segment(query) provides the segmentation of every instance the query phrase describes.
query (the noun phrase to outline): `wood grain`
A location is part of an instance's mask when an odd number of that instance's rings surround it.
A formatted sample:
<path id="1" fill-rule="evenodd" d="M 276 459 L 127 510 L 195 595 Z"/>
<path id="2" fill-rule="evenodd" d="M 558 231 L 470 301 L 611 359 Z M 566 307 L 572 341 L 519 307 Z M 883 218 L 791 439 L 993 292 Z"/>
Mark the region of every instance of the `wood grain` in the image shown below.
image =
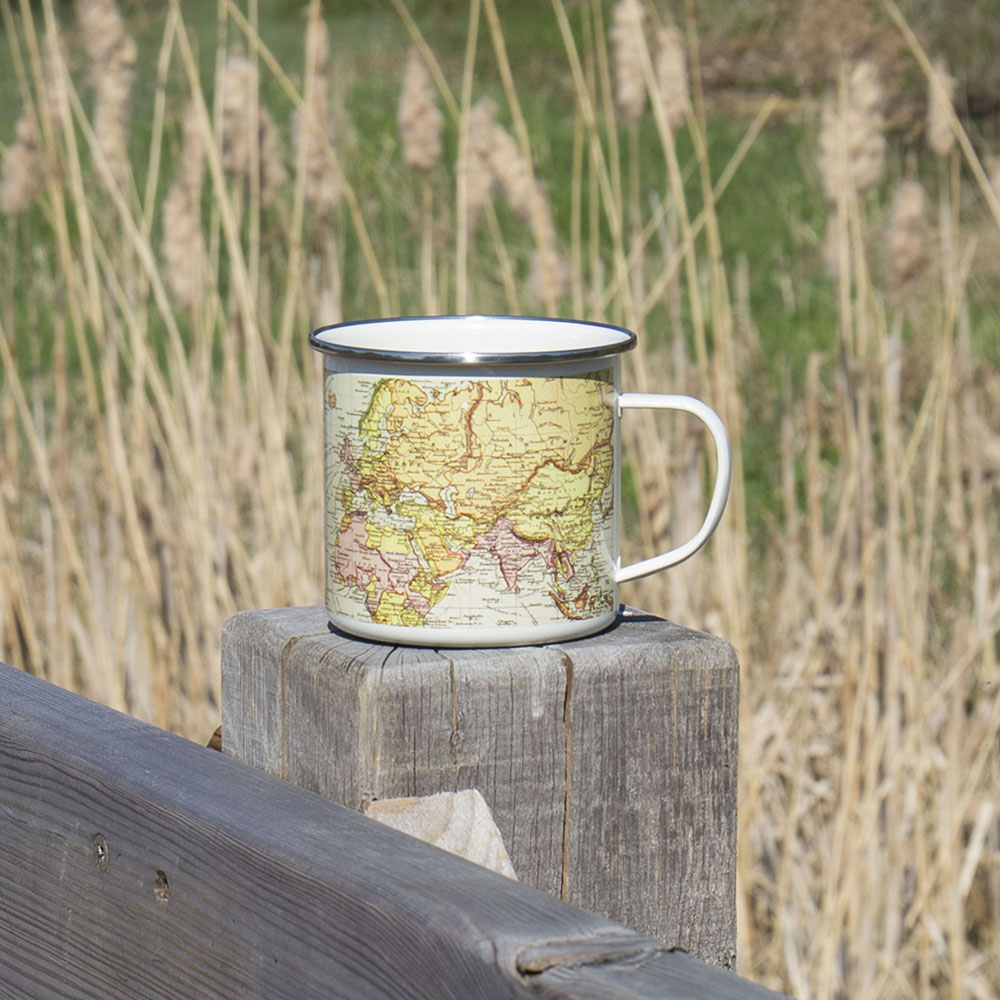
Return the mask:
<path id="1" fill-rule="evenodd" d="M 775 994 L 673 951 L 663 945 L 431 847 L 247 766 L 0 664 L 0 995 L 9 1000 L 260 997 L 268 1000 L 458 998 L 704 997 L 765 998 Z"/>
<path id="2" fill-rule="evenodd" d="M 444 792 L 429 796 L 378 800 L 371 803 L 365 814 L 373 819 L 515 880 L 516 875 L 489 808 L 477 789 L 468 789 L 458 792 Z"/>
<path id="3" fill-rule="evenodd" d="M 226 753 L 360 811 L 373 800 L 478 788 L 489 804 L 520 880 L 728 968 L 735 958 L 735 914 L 738 664 L 732 648 L 721 640 L 627 608 L 614 628 L 598 636 L 558 645 L 482 650 L 405 648 L 366 643 L 328 630 L 325 608 L 243 612 L 227 623 L 223 636 L 223 712 Z"/>

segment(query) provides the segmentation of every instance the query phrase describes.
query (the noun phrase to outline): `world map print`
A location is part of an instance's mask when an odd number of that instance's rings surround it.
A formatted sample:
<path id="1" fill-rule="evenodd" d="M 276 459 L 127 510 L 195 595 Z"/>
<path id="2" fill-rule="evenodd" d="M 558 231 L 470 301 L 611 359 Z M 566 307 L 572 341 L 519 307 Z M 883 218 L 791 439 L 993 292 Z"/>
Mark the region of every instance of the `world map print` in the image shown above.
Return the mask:
<path id="1" fill-rule="evenodd" d="M 603 370 L 574 376 L 490 379 L 402 378 L 332 371 L 326 377 L 327 601 L 330 608 L 351 618 L 379 624 L 428 627 L 527 625 L 594 617 L 613 610 L 614 497 L 613 372 Z"/>

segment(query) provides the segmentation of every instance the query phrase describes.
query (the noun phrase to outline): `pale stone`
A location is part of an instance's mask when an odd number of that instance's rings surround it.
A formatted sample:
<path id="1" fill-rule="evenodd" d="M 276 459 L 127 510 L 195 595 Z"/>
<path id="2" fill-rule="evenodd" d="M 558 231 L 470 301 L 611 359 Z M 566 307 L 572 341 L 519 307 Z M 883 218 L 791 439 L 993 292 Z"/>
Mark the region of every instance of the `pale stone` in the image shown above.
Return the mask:
<path id="1" fill-rule="evenodd" d="M 516 875 L 489 807 L 477 788 L 454 792 L 445 792 L 429 796 L 376 800 L 367 807 L 366 816 L 512 879 L 516 879 Z"/>

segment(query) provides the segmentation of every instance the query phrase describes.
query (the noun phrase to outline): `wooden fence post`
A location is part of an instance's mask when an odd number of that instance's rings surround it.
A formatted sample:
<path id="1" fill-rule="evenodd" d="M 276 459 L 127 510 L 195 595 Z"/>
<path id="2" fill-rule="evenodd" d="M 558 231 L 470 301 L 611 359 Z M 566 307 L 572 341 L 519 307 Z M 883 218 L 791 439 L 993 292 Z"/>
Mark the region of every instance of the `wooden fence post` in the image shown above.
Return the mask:
<path id="1" fill-rule="evenodd" d="M 478 788 L 490 806 L 519 878 L 525 883 L 634 928 L 716 964 L 732 967 L 735 956 L 735 912 L 738 662 L 728 643 L 629 608 L 607 633 L 565 644 L 490 650 L 405 648 L 367 643 L 330 630 L 324 607 L 240 612 L 223 629 L 223 749 L 229 755 L 359 811 L 373 800 Z"/>

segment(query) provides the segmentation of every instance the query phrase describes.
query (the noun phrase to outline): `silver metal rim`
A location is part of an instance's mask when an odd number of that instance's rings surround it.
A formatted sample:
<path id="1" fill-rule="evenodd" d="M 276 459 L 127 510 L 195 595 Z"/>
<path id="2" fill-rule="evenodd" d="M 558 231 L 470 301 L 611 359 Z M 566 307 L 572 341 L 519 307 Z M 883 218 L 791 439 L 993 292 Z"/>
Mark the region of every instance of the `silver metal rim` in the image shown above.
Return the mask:
<path id="1" fill-rule="evenodd" d="M 309 340 L 312 347 L 322 353 L 338 357 L 385 362 L 446 365 L 498 364 L 528 364 L 561 362 L 601 358 L 629 351 L 636 346 L 637 340 L 635 333 L 623 327 L 590 321 L 528 316 L 485 315 L 481 316 L 448 315 L 442 316 L 396 317 L 344 322 L 320 327 L 310 333 Z M 564 324 L 615 332 L 623 336 L 620 342 L 559 351 L 515 352 L 439 352 L 401 351 L 337 344 L 319 338 L 330 332 L 364 326 L 405 322 L 410 323 L 459 321 L 468 319 L 498 320 L 517 320 L 522 319 L 555 324 Z"/>

